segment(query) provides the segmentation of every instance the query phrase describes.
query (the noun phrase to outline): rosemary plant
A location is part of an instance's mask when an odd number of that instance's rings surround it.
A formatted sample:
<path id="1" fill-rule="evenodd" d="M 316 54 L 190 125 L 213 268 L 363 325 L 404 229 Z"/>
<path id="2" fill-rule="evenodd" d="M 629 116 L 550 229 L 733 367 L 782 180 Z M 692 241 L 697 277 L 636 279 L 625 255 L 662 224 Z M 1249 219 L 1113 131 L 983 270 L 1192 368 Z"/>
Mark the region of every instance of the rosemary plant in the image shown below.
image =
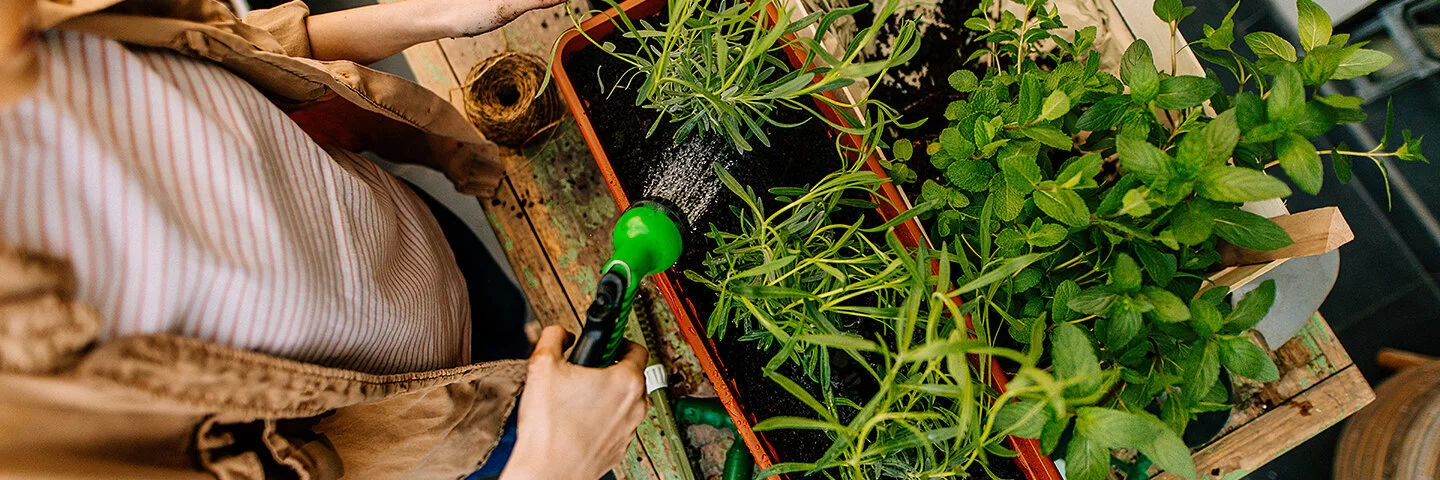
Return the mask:
<path id="1" fill-rule="evenodd" d="M 813 13 L 797 18 L 790 8 L 775 0 L 670 0 L 662 22 L 630 18 L 622 12 L 613 19 L 622 37 L 639 45 L 634 49 L 617 47 L 615 43 L 590 40 L 631 67 L 615 76 L 609 89 L 637 89 L 637 103 L 658 113 L 647 134 L 651 136 L 663 122 L 679 123 L 673 139 L 679 143 L 695 132 L 724 135 L 741 152 L 753 149 L 752 140 L 769 147 L 768 127 L 794 127 L 775 118 L 779 109 L 803 111 L 847 133 L 862 122 L 847 113 L 851 108 L 865 112 L 867 123 L 900 123 L 896 111 L 866 97 L 849 103 L 823 94 L 880 74 L 886 69 L 910 60 L 918 48 L 913 21 L 906 21 L 889 56 L 880 60 L 861 61 L 861 48 L 875 39 L 882 24 L 900 8 L 901 0 L 888 0 L 875 15 L 875 26 L 860 32 L 844 54 L 834 56 L 819 43 L 837 20 L 871 6 L 865 5 Z M 846 122 L 834 122 L 822 115 L 814 105 L 815 100 L 834 108 Z M 796 67 L 787 62 L 787 47 L 803 52 L 805 56 Z M 618 6 L 613 0 L 604 0 L 611 6 Z M 805 30 L 814 26 L 813 35 Z"/>
<path id="2" fill-rule="evenodd" d="M 1081 385 L 1109 383 L 1091 351 L 1091 369 L 1062 381 L 1036 365 L 1038 349 L 1028 354 L 996 347 L 964 324 L 959 296 L 998 288 L 1003 279 L 1044 255 L 997 264 L 962 286 L 951 284 L 951 254 L 945 249 L 906 248 L 894 233 L 895 226 L 934 205 L 924 205 L 883 223 L 867 221 L 875 206 L 862 199 L 874 198 L 883 180 L 870 171 L 846 170 L 829 175 L 811 188 L 773 189 L 780 206 L 771 211 L 760 198 L 717 167 L 717 174 L 744 205 L 735 211 L 742 223 L 738 232 L 710 232 L 716 243 L 706 273 L 687 272 L 688 277 L 720 293 L 707 327 L 712 336 L 734 335 L 732 328 L 773 355 L 765 374 L 814 411 L 814 417 L 772 417 L 758 423 L 755 430 L 804 429 L 825 431 L 834 442 L 822 458 L 778 464 L 760 476 L 798 471 L 840 478 L 933 478 L 989 471 L 993 461 L 1010 462 L 1013 455 L 1002 442 L 1008 434 L 1036 436 L 1048 417 L 1067 414 L 1069 402 L 1094 403 L 1094 398 L 1077 397 Z M 878 385 L 873 395 L 850 399 L 831 386 L 830 355 L 845 355 Z M 1003 395 L 990 388 L 989 358 L 1003 357 L 1019 365 L 1018 372 Z M 822 387 L 811 393 L 777 371 L 785 362 L 794 362 Z M 1088 342 L 1066 352 L 1084 352 Z M 1084 339 L 1078 328 L 1066 333 Z"/>

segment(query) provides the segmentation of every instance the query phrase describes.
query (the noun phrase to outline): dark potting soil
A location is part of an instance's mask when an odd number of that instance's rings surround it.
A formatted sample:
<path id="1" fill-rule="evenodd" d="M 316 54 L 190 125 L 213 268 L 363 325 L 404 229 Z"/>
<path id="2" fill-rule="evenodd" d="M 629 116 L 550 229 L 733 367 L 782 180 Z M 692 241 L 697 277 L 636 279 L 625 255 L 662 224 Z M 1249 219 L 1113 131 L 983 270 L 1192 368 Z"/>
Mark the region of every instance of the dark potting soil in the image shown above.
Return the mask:
<path id="1" fill-rule="evenodd" d="M 692 227 L 684 239 L 686 247 L 674 270 L 705 272 L 705 254 L 715 243 L 703 235 L 712 224 L 722 231 L 738 231 L 739 224 L 730 207 L 742 205 L 738 197 L 724 188 L 712 170 L 712 164 L 721 164 L 743 185 L 753 188 L 763 201 L 772 202 L 769 188 L 811 185 L 842 166 L 830 130 L 814 118 L 800 126 L 787 129 L 770 128 L 771 147 L 755 144 L 755 149 L 741 154 L 725 138 L 693 136 L 678 144 L 672 140 L 678 124 L 662 123 L 651 136 L 645 135 L 658 114 L 635 104 L 636 93 L 627 89 L 610 90 L 627 65 L 594 47 L 575 52 L 566 67 L 623 189 L 633 201 L 659 192 L 680 207 L 686 212 Z M 741 343 L 733 336 L 715 341 L 717 353 L 737 387 L 737 396 L 757 420 L 777 416 L 814 416 L 812 411 L 761 373 L 773 353 L 759 352 L 755 343 Z M 814 461 L 832 444 L 823 432 L 787 430 L 758 433 L 773 445 L 781 461 Z M 692 301 L 703 325 L 717 297 L 712 291 L 677 274 L 684 295 Z M 780 372 L 818 395 L 819 385 L 809 380 L 790 363 Z M 807 119 L 807 113 L 784 111 L 775 115 L 779 121 L 791 123 Z M 850 398 L 869 398 L 862 392 L 836 392 Z M 617 41 L 617 47 L 634 49 L 636 44 Z M 836 386 L 842 385 L 843 372 L 836 372 Z"/>
<path id="2" fill-rule="evenodd" d="M 982 78 L 984 70 L 965 60 L 981 46 L 973 41 L 978 35 L 962 26 L 979 4 L 979 0 L 941 0 L 932 6 L 919 6 L 901 13 L 899 17 L 916 19 L 921 30 L 919 51 L 907 64 L 890 69 L 880 81 L 871 97 L 901 111 L 904 121 L 929 120 L 917 129 L 890 133 L 901 138 L 926 141 L 936 139 L 947 124 L 944 113 L 950 102 L 962 99 L 962 95 L 949 86 L 948 79 L 951 74 L 962 69 L 970 70 Z M 876 52 L 866 52 L 872 57 L 889 51 L 889 46 L 899 32 L 899 22 L 891 21 L 881 30 L 875 42 Z M 857 25 L 861 29 L 869 27 L 873 21 L 873 12 L 867 10 L 856 15 Z"/>

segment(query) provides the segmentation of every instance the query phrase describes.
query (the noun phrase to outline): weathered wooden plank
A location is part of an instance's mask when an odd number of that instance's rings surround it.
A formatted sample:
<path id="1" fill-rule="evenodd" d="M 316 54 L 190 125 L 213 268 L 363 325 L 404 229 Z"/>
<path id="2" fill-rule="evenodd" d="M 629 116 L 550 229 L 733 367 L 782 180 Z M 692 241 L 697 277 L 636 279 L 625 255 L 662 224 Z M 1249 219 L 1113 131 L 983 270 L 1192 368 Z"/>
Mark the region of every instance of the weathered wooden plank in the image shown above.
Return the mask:
<path id="1" fill-rule="evenodd" d="M 535 233 L 522 201 L 515 196 L 515 190 L 509 180 L 504 179 L 495 197 L 482 201 L 482 205 L 520 285 L 528 300 L 536 318 L 543 325 L 559 324 L 573 331 L 577 331 L 580 324 L 579 311 L 573 308 L 565 293 L 565 288 L 551 265 Z"/>
<path id="2" fill-rule="evenodd" d="M 1278 381 L 1262 384 L 1246 379 L 1235 379 L 1236 408 L 1221 435 L 1240 429 L 1270 411 L 1274 406 L 1284 404 L 1292 398 L 1333 376 L 1353 363 L 1323 318 L 1318 314 L 1313 316 L 1302 330 L 1280 347 L 1271 353 L 1281 376 Z M 1296 432 L 1297 435 L 1308 436 L 1318 432 Z"/>
<path id="3" fill-rule="evenodd" d="M 1357 368 L 1351 365 L 1301 393 L 1270 409 L 1261 416 L 1196 453 L 1194 458 L 1202 478 L 1231 480 L 1240 478 L 1357 411 L 1374 399 L 1374 394 Z M 1178 476 L 1167 473 L 1157 478 L 1176 480 Z"/>

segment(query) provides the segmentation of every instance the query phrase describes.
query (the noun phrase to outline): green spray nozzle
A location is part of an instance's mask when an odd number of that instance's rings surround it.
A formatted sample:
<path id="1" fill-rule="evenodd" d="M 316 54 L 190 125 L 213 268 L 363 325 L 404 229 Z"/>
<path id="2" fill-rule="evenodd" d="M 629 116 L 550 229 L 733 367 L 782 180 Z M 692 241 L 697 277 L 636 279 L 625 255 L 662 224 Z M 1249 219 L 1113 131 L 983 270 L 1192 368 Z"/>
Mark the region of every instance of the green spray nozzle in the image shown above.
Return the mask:
<path id="1" fill-rule="evenodd" d="M 678 260 L 682 247 L 682 234 L 685 223 L 684 218 L 677 210 L 660 200 L 648 199 L 637 202 L 622 213 L 612 233 L 614 253 L 604 267 L 595 296 L 586 312 L 586 321 L 569 361 L 584 366 L 599 367 L 608 365 L 616 360 L 615 354 L 625 330 L 624 323 L 628 317 L 641 279 L 670 268 Z"/>

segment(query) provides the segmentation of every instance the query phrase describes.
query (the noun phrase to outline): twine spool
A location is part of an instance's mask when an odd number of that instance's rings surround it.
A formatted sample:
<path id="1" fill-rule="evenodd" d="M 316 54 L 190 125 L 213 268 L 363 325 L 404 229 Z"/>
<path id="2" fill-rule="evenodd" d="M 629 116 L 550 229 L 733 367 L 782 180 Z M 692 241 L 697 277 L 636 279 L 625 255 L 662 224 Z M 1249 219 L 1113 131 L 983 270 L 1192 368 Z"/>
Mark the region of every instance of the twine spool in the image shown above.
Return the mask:
<path id="1" fill-rule="evenodd" d="M 562 100 L 554 88 L 547 88 L 543 94 L 535 96 L 546 75 L 546 64 L 542 58 L 531 54 L 515 52 L 503 52 L 485 59 L 470 70 L 463 88 L 465 112 L 475 126 L 489 139 L 500 144 L 516 147 L 522 146 L 534 137 L 556 125 L 564 111 Z"/>

